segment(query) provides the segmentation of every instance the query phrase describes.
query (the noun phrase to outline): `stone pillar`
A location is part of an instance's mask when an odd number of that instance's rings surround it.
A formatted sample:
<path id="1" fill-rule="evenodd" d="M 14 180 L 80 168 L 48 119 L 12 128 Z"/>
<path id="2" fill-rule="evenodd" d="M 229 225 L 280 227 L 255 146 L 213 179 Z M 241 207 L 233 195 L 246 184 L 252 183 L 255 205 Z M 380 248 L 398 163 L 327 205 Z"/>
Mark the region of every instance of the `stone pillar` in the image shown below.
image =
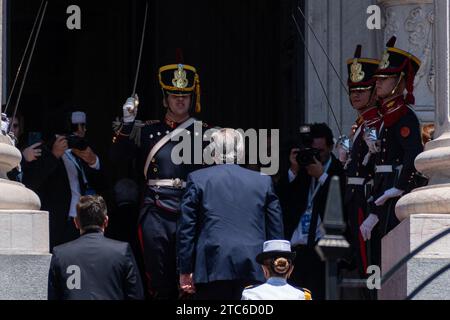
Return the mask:
<path id="1" fill-rule="evenodd" d="M 425 151 L 418 156 L 415 161 L 416 168 L 431 179 L 428 186 L 414 190 L 400 199 L 396 207 L 396 215 L 402 221 L 399 225 L 382 239 L 382 268 L 384 273 L 405 255 L 433 236 L 450 227 L 450 107 L 449 76 L 450 72 L 449 55 L 450 17 L 450 1 L 434 1 L 435 20 L 433 48 L 435 52 L 434 56 L 436 77 L 435 89 L 436 109 L 435 122 L 436 130 L 435 135 L 436 139 L 428 143 L 425 147 Z M 406 265 L 382 288 L 380 296 L 383 299 L 400 299 L 406 296 L 431 275 L 450 262 L 450 236 L 446 236 L 417 255 Z M 423 290 L 416 298 L 421 299 L 450 299 L 450 271 L 436 279 Z"/>
<path id="2" fill-rule="evenodd" d="M 434 120 L 435 98 L 434 100 L 435 74 L 435 66 L 433 54 L 433 30 L 434 20 L 433 0 L 377 0 L 384 12 L 384 44 L 393 36 L 397 36 L 396 46 L 413 54 L 419 58 L 422 62 L 421 67 L 416 76 L 414 84 L 414 94 L 416 98 L 416 104 L 414 108 L 422 124 L 432 123 Z M 384 45 L 379 49 L 384 51 Z"/>
<path id="3" fill-rule="evenodd" d="M 48 212 L 40 211 L 40 201 L 36 194 L 21 184 L 7 179 L 6 173 L 17 166 L 21 159 L 21 152 L 15 148 L 10 136 L 5 136 L 0 133 L 0 300 L 18 299 L 29 299 L 34 300 L 47 298 L 47 283 L 50 258 L 49 249 L 49 239 Z M 4 48 L 0 45 L 0 63 L 2 60 L 1 55 Z M 3 0 L 0 0 L 0 12 L 2 13 Z M 3 15 L 0 14 L 0 26 L 1 28 Z M 2 29 L 0 30 L 0 44 L 1 42 Z M 0 81 L 4 80 L 2 75 Z"/>

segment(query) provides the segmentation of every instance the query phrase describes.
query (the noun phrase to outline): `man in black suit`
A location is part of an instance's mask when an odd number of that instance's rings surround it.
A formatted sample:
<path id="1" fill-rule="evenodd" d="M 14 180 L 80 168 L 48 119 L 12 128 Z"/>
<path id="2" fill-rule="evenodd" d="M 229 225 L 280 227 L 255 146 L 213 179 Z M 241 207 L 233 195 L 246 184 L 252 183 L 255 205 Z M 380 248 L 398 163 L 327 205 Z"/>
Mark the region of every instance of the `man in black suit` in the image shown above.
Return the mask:
<path id="1" fill-rule="evenodd" d="M 58 123 L 52 130 L 60 135 L 50 135 L 47 143 L 43 144 L 41 155 L 34 161 L 25 163 L 23 167 L 23 183 L 29 188 L 36 192 L 41 201 L 41 209 L 49 212 L 50 250 L 55 246 L 76 239 L 79 235 L 74 224 L 74 218 L 76 214 L 76 205 L 81 195 L 100 193 L 104 186 L 104 181 L 98 156 L 93 151 L 87 144 L 85 139 L 86 127 L 86 115 L 81 112 L 75 112 L 71 114 L 70 121 L 71 128 L 64 124 L 63 119 L 58 119 Z"/>
<path id="2" fill-rule="evenodd" d="M 281 179 L 278 192 L 283 210 L 283 216 L 286 238 L 291 241 L 292 245 L 296 252 L 295 268 L 290 280 L 295 286 L 306 287 L 312 291 L 316 299 L 325 299 L 325 266 L 315 251 L 315 245 L 323 235 L 321 224 L 323 220 L 330 181 L 333 176 L 339 176 L 342 191 L 345 183 L 344 172 L 341 164 L 332 153 L 334 144 L 332 131 L 325 123 L 303 127 L 301 148 L 292 148 L 290 154 L 290 169 Z M 314 157 L 308 157 L 304 150 L 317 153 Z M 300 156 L 305 163 L 299 164 L 297 160 Z M 300 151 L 302 152 L 298 158 L 297 156 Z"/>
<path id="3" fill-rule="evenodd" d="M 49 300 L 116 300 L 143 299 L 143 292 L 142 283 L 130 245 L 127 243 L 105 238 L 103 234 L 108 222 L 106 204 L 101 196 L 91 195 L 81 197 L 77 207 L 77 215 L 75 219 L 75 223 L 81 234 L 80 238 L 68 243 L 55 247 L 53 253 L 49 272 L 48 295 Z"/>
<path id="4" fill-rule="evenodd" d="M 278 199 L 274 191 L 270 177 L 241 167 L 233 163 L 242 159 L 243 149 L 243 137 L 239 132 L 232 129 L 222 129 L 212 135 L 215 155 L 214 160 L 217 165 L 190 173 L 188 177 L 186 191 L 182 199 L 181 208 L 182 213 L 178 233 L 178 257 L 180 273 L 180 288 L 187 293 L 196 293 L 195 299 L 240 299 L 245 286 L 265 281 L 260 267 L 254 258 L 266 240 L 281 238 L 283 234 L 282 215 Z M 231 152 L 223 153 L 224 146 Z"/>

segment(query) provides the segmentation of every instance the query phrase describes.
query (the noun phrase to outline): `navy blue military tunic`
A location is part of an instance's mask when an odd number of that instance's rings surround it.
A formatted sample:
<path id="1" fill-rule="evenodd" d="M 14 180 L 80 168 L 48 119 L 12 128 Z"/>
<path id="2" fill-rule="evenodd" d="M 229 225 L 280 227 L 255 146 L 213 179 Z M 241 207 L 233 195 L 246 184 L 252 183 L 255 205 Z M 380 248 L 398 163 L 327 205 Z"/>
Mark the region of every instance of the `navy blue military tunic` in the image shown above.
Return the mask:
<path id="1" fill-rule="evenodd" d="M 373 199 L 375 200 L 382 196 L 386 190 L 394 187 L 407 193 L 416 187 L 414 178 L 417 171 L 414 165 L 414 161 L 418 154 L 423 151 L 419 121 L 416 115 L 405 102 L 402 95 L 392 100 L 383 103 L 381 109 L 383 116 L 383 123 L 380 129 L 379 135 L 380 143 L 380 151 L 377 155 L 375 161 L 375 173 L 373 193 Z M 399 222 L 395 216 L 395 205 L 399 198 L 391 199 L 381 206 L 376 206 L 372 203 L 372 212 L 376 213 L 380 219 L 379 226 L 383 235 L 393 229 Z"/>
<path id="2" fill-rule="evenodd" d="M 172 151 L 174 147 L 178 145 L 183 138 L 178 141 L 174 141 L 170 140 L 162 146 L 151 160 L 146 172 L 146 180 L 173 179 L 178 179 L 185 181 L 189 173 L 205 166 L 203 160 L 199 163 L 195 163 L 194 153 L 195 139 L 199 139 L 202 149 L 210 143 L 202 140 L 205 133 L 209 128 L 208 124 L 198 121 L 198 125 L 192 124 L 185 129 L 190 137 L 191 155 L 189 163 L 175 164 L 172 159 Z M 121 144 L 120 152 L 126 153 L 131 152 L 137 152 L 138 162 L 137 169 L 144 177 L 144 167 L 148 156 L 152 148 L 165 136 L 177 128 L 180 125 L 165 118 L 165 121 L 147 121 L 140 131 L 140 147 L 136 146 L 134 141 L 130 140 L 128 136 L 133 130 L 134 123 L 125 123 L 118 134 L 116 135 L 115 144 Z M 149 186 L 145 189 L 144 196 L 144 204 L 153 204 L 162 209 L 173 212 L 178 212 L 181 197 L 184 192 L 184 188 L 160 186 Z M 182 157 L 183 152 L 179 153 Z"/>
<path id="3" fill-rule="evenodd" d="M 350 158 L 345 171 L 348 180 L 346 185 L 345 196 L 345 204 L 349 226 L 350 240 L 352 247 L 352 259 L 357 262 L 358 269 L 361 275 L 365 275 L 370 260 L 372 258 L 367 251 L 366 244 L 360 233 L 360 226 L 368 214 L 367 200 L 370 190 L 370 185 L 373 183 L 375 156 L 374 154 L 369 154 L 369 149 L 364 139 L 364 133 L 365 127 L 378 129 L 381 124 L 381 118 L 377 107 L 373 107 L 359 116 L 355 124 L 355 130 Z M 351 181 L 353 178 L 357 183 Z"/>

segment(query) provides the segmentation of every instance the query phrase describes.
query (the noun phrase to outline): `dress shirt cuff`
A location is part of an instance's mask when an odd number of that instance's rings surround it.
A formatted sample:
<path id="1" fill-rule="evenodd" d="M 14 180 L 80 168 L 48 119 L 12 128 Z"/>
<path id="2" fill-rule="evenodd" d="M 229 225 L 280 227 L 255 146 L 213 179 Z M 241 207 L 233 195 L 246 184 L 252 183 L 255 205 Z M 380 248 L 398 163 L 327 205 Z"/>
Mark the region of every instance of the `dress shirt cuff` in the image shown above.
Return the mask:
<path id="1" fill-rule="evenodd" d="M 100 169 L 100 164 L 98 156 L 96 156 L 96 162 L 92 165 L 88 166 L 93 169 L 98 170 Z"/>

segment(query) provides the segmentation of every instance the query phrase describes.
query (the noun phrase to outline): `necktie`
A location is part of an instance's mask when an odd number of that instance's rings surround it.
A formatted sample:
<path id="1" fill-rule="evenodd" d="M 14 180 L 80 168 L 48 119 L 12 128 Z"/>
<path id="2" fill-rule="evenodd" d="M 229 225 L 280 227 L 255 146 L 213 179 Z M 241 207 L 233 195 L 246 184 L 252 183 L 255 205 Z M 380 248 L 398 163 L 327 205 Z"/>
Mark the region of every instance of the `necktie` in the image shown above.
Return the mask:
<path id="1" fill-rule="evenodd" d="M 77 164 L 76 166 L 77 170 L 77 174 L 80 187 L 80 193 L 81 195 L 85 195 L 87 188 L 87 181 L 84 180 L 84 172 L 83 167 L 82 160 L 75 156 L 73 156 Z"/>

